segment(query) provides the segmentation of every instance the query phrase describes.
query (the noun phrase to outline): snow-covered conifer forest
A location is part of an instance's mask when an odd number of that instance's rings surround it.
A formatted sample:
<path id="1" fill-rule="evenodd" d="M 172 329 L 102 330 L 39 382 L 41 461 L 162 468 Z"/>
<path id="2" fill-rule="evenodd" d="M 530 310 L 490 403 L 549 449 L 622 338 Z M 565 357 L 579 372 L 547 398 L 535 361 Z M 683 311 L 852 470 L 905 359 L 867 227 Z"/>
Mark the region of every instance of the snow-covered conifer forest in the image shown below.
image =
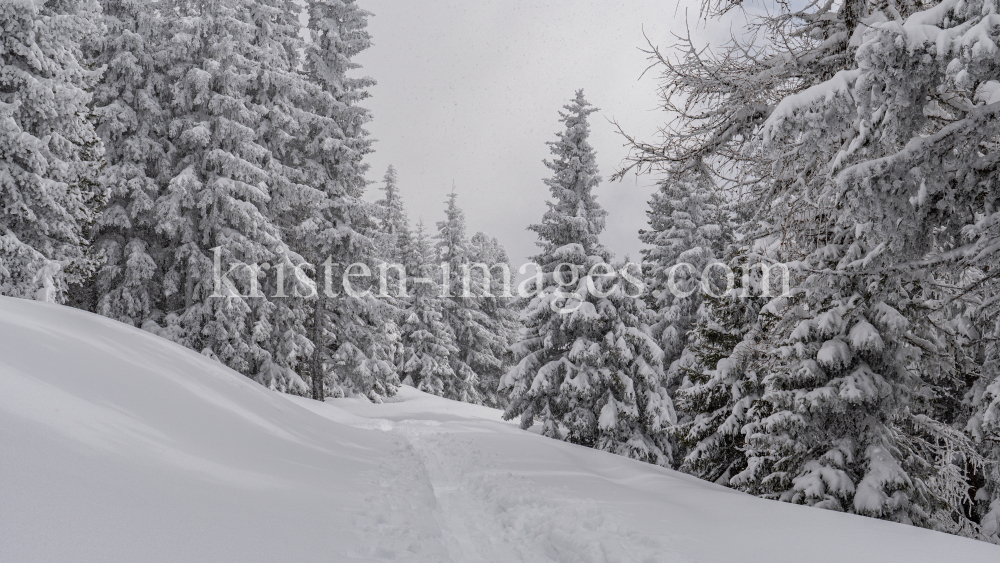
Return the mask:
<path id="1" fill-rule="evenodd" d="M 1000 561 L 1000 1 L 936 0 L 802 2 L 707 0 L 688 6 L 687 31 L 664 42 L 637 34 L 659 111 L 644 114 L 658 133 L 643 132 L 602 114 L 581 76 L 548 111 L 547 142 L 533 147 L 547 174 L 530 187 L 532 199 L 489 210 L 509 232 L 484 229 L 466 215 L 482 187 L 408 185 L 406 168 L 373 166 L 376 83 L 360 62 L 378 40 L 366 0 L 0 0 L 0 561 Z M 640 254 L 616 255 L 606 239 L 615 219 L 606 196 L 635 176 L 653 184 L 642 224 L 629 224 Z M 602 170 L 592 136 L 597 126 L 616 128 L 618 167 Z M 506 241 L 526 229 L 537 246 L 525 263 Z M 726 39 L 709 44 L 690 31 L 728 25 Z M 538 205 L 534 222 L 512 223 L 513 208 Z M 432 219 L 413 212 L 430 197 L 439 212 Z M 486 143 L 493 133 L 485 128 L 461 143 Z"/>

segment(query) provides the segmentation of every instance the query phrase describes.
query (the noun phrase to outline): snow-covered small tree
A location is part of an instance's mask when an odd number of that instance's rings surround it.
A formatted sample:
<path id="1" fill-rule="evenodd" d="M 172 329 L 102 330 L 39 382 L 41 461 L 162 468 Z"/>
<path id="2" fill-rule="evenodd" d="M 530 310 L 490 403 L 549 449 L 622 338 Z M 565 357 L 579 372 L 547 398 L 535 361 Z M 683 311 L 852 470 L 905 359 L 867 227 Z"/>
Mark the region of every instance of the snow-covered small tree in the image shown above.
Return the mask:
<path id="1" fill-rule="evenodd" d="M 534 259 L 543 269 L 541 285 L 522 313 L 526 331 L 514 348 L 517 363 L 500 381 L 510 400 L 504 415 L 508 420 L 519 416 L 524 429 L 540 418 L 544 435 L 663 465 L 671 460 L 668 427 L 675 421 L 672 403 L 664 387 L 663 352 L 650 335 L 640 286 L 619 278 L 607 262 L 611 254 L 598 242 L 606 213 L 595 200 L 592 190 L 600 183 L 594 150 L 587 141 L 589 134 L 588 116 L 595 111 L 579 90 L 560 116 L 565 128 L 549 146 L 556 159 L 545 163 L 554 173 L 546 182 L 553 199 L 541 223 L 528 227 L 539 235 L 540 254 Z"/>
<path id="2" fill-rule="evenodd" d="M 470 402 L 480 403 L 482 399 L 479 394 L 478 374 L 474 366 L 482 367 L 498 363 L 493 356 L 496 334 L 492 330 L 489 317 L 481 308 L 483 293 L 472 288 L 472 249 L 467 237 L 464 212 L 457 206 L 457 195 L 454 190 L 448 196 L 445 209 L 446 219 L 438 222 L 435 249 L 442 264 L 447 268 L 442 283 L 447 285 L 442 293 L 446 298 L 442 300 L 443 322 L 449 326 L 454 334 L 457 352 L 451 356 L 452 369 L 461 382 L 462 395 L 454 398 Z M 464 279 L 467 271 L 469 279 L 468 296 Z M 482 275 L 481 271 L 477 270 L 475 275 Z"/>
<path id="3" fill-rule="evenodd" d="M 504 267 L 513 272 L 507 252 L 497 239 L 479 231 L 470 240 L 471 263 L 489 266 L 489 277 L 479 268 L 472 269 L 470 278 L 472 290 L 479 300 L 479 309 L 487 315 L 489 333 L 484 338 L 482 352 L 470 357 L 470 364 L 478 375 L 477 382 L 479 393 L 485 404 L 496 407 L 506 407 L 506 397 L 500 390 L 500 380 L 509 368 L 513 358 L 510 348 L 516 341 L 521 326 L 511 287 L 504 277 Z"/>
<path id="4" fill-rule="evenodd" d="M 406 306 L 401 332 L 404 354 L 402 365 L 403 382 L 426 392 L 441 396 L 461 399 L 468 396 L 468 389 L 452 367 L 451 357 L 458 353 L 453 331 L 443 320 L 444 299 L 441 295 L 440 284 L 442 274 L 422 220 L 418 224 L 405 255 L 405 263 L 408 273 L 414 277 L 410 280 L 412 294 Z"/>
<path id="5" fill-rule="evenodd" d="M 93 0 L 71 0 L 57 1 L 13 0 L 0 3 L 0 133 L 0 146 L 5 157 L 0 158 L 0 294 L 29 298 L 38 294 L 47 300 L 64 301 L 67 284 L 80 282 L 92 273 L 94 264 L 87 256 L 86 234 L 102 195 L 96 180 L 104 151 L 90 119 L 90 89 L 100 74 L 87 69 L 80 46 L 103 32 L 98 16 L 100 8 Z"/>
<path id="6" fill-rule="evenodd" d="M 670 464 L 672 452 L 668 431 L 675 418 L 672 402 L 666 391 L 662 352 L 650 334 L 644 319 L 648 314 L 643 301 L 637 294 L 639 288 L 619 280 L 611 281 L 601 276 L 579 277 L 570 271 L 613 272 L 613 268 L 599 257 L 586 255 L 582 246 L 572 244 L 559 248 L 553 256 L 568 265 L 558 273 L 544 275 L 546 283 L 521 313 L 527 332 L 513 348 L 517 364 L 501 379 L 501 386 L 510 394 L 505 418 L 520 417 L 522 427 L 530 427 L 537 418 L 542 422 L 544 435 L 662 465 Z"/>
<path id="7" fill-rule="evenodd" d="M 410 242 L 410 229 L 408 216 L 399 191 L 397 174 L 395 169 L 391 164 L 387 169 L 383 179 L 383 184 L 384 197 L 377 202 L 380 230 L 382 237 L 381 242 L 382 248 L 380 252 L 381 258 L 391 263 L 402 264 L 404 252 Z"/>

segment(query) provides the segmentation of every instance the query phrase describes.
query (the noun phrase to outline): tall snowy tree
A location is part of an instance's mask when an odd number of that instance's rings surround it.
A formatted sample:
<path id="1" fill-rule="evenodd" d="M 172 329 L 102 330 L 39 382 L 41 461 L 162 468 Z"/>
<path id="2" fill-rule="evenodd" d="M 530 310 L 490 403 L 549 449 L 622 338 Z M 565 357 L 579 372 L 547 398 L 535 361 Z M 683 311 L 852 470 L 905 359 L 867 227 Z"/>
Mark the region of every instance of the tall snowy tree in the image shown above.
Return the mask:
<path id="1" fill-rule="evenodd" d="M 601 182 L 596 161 L 596 155 L 588 140 L 590 131 L 588 117 L 598 109 L 590 105 L 580 89 L 572 102 L 564 107 L 565 112 L 559 112 L 566 129 L 556 134 L 559 140 L 547 143 L 556 160 L 543 162 L 553 172 L 552 177 L 544 180 L 554 200 L 547 202 L 548 208 L 541 223 L 528 226 L 540 237 L 538 244 L 544 251 L 533 259 L 548 272 L 559 263 L 559 257 L 555 255 L 555 250 L 569 244 L 580 244 L 587 253 L 609 261 L 611 254 L 599 243 L 598 236 L 604 229 L 607 212 L 598 204 L 592 192 Z"/>
<path id="2" fill-rule="evenodd" d="M 64 301 L 67 284 L 77 283 L 91 275 L 94 265 L 86 256 L 86 233 L 102 196 L 96 181 L 104 151 L 90 119 L 90 90 L 100 74 L 89 70 L 82 61 L 81 44 L 103 33 L 98 16 L 100 8 L 94 1 L 80 0 L 49 1 L 11 0 L 0 4 L 0 143 L 4 157 L 0 159 L 0 294 L 54 301 Z"/>
<path id="3" fill-rule="evenodd" d="M 364 175 L 368 167 L 362 159 L 371 149 L 371 141 L 364 126 L 371 119 L 370 112 L 359 103 L 369 96 L 366 89 L 374 83 L 370 78 L 350 78 L 347 73 L 360 67 L 353 58 L 372 44 L 367 29 L 368 14 L 352 1 L 328 0 L 310 0 L 307 5 L 310 40 L 306 50 L 305 72 L 321 90 L 312 111 L 317 117 L 305 138 L 308 163 L 304 168 L 302 183 L 315 189 L 314 200 L 307 205 L 310 210 L 295 227 L 300 253 L 318 269 L 325 263 L 346 268 L 355 263 L 365 264 L 371 270 L 377 258 L 375 208 L 363 200 L 366 183 Z M 321 282 L 308 322 L 314 347 L 309 366 L 313 399 L 322 400 L 328 393 L 327 382 L 333 386 L 333 392 L 361 393 L 375 400 L 395 393 L 398 382 L 393 364 L 394 330 L 383 330 L 384 319 L 392 314 L 372 295 L 353 296 L 337 291 L 329 295 Z"/>
<path id="4" fill-rule="evenodd" d="M 958 257 L 996 258 L 995 251 L 962 245 L 995 197 L 996 164 L 990 164 L 998 133 L 989 86 L 1000 69 L 989 51 L 996 52 L 995 41 L 973 30 L 997 11 L 991 3 L 944 3 L 901 19 L 898 14 L 874 12 L 864 20 L 868 28 L 855 37 L 857 66 L 781 102 L 764 125 L 763 140 L 776 164 L 766 201 L 779 202 L 770 214 L 771 222 L 784 226 L 785 254 L 801 260 L 800 294 L 783 305 L 775 334 L 781 340 L 761 403 L 745 430 L 751 447 L 748 469 L 735 479 L 742 487 L 796 502 L 829 505 L 864 514 L 977 536 L 978 515 L 966 513 L 971 479 L 986 464 L 960 432 L 964 416 L 952 406 L 966 379 L 955 337 L 976 307 L 957 306 L 978 284 L 968 284 L 952 273 Z"/>
<path id="5" fill-rule="evenodd" d="M 165 75 L 168 66 L 161 40 L 165 27 L 157 3 L 137 0 L 105 0 L 102 4 L 107 33 L 90 44 L 95 64 L 105 66 L 104 74 L 94 90 L 93 107 L 107 162 L 100 179 L 110 196 L 95 225 L 91 238 L 94 249 L 103 260 L 94 282 L 95 302 L 90 304 L 98 313 L 135 326 L 155 317 L 163 304 L 162 267 L 165 262 L 165 242 L 156 229 L 155 203 L 170 176 L 169 145 L 167 138 L 169 84 Z"/>
<path id="6" fill-rule="evenodd" d="M 262 383 L 281 391 L 304 392 L 308 389 L 300 374 L 305 373 L 318 344 L 308 337 L 308 324 L 318 293 L 296 272 L 296 268 L 315 271 L 317 263 L 310 251 L 322 221 L 316 216 L 325 209 L 327 193 L 317 188 L 324 180 L 310 175 L 313 169 L 323 167 L 323 154 L 316 154 L 314 143 L 329 133 L 330 109 L 335 103 L 316 78 L 303 70 L 302 54 L 309 52 L 300 30 L 301 3 L 284 0 L 270 0 L 258 4 L 254 19 L 259 32 L 257 38 L 267 55 L 259 75 L 263 88 L 255 90 L 254 103 L 265 109 L 258 130 L 261 145 L 268 149 L 269 196 L 267 215 L 280 232 L 283 244 L 276 255 L 264 289 L 273 299 L 265 343 L 270 356 L 255 378 Z"/>
<path id="7" fill-rule="evenodd" d="M 747 414 L 759 399 L 762 392 L 761 380 L 764 374 L 759 372 L 756 363 L 768 345 L 767 340 L 773 319 L 760 311 L 772 298 L 763 294 L 763 280 L 760 269 L 734 279 L 733 292 L 728 294 L 717 288 L 712 295 L 702 294 L 695 324 L 679 359 L 672 364 L 669 373 L 677 387 L 673 394 L 679 422 L 672 430 L 682 454 L 679 469 L 704 479 L 727 486 L 733 476 L 747 468 L 745 438 L 743 432 Z M 726 264 L 735 273 L 746 267 L 749 256 L 745 250 L 735 245 L 729 248 Z"/>
<path id="8" fill-rule="evenodd" d="M 452 191 L 446 202 L 446 220 L 439 222 L 436 247 L 440 258 L 447 268 L 448 278 L 447 298 L 443 303 L 443 320 L 454 332 L 459 352 L 452 357 L 452 369 L 463 381 L 464 400 L 497 404 L 499 400 L 497 394 L 499 379 L 506 366 L 508 351 L 517 324 L 506 295 L 510 293 L 510 287 L 503 287 L 504 266 L 510 273 L 510 265 L 505 251 L 496 239 L 477 232 L 472 241 L 467 240 L 464 214 L 457 204 L 457 195 Z"/>
<path id="9" fill-rule="evenodd" d="M 594 199 L 593 190 L 600 182 L 595 154 L 587 140 L 590 132 L 587 117 L 595 111 L 579 90 L 560 116 L 565 128 L 549 146 L 556 160 L 544 162 L 554 174 L 546 181 L 553 199 L 541 223 L 528 227 L 539 235 L 540 254 L 534 259 L 543 269 L 541 285 L 522 313 L 527 330 L 515 349 L 517 363 L 500 382 L 511 400 L 504 415 L 508 420 L 519 416 L 524 429 L 540 418 L 544 435 L 663 465 L 668 464 L 672 454 L 667 430 L 674 421 L 673 405 L 664 388 L 663 353 L 650 335 L 644 320 L 648 314 L 641 296 L 642 288 L 619 278 L 607 261 L 611 256 L 599 243 L 606 213 Z"/>
<path id="10" fill-rule="evenodd" d="M 457 388 L 461 389 L 460 395 L 453 397 L 460 400 L 478 403 L 482 400 L 479 394 L 478 374 L 473 366 L 486 366 L 495 363 L 493 355 L 495 334 L 491 330 L 490 318 L 481 310 L 482 290 L 473 292 L 471 262 L 472 250 L 467 237 L 464 212 L 457 206 L 457 195 L 453 189 L 446 201 L 446 219 L 437 223 L 436 250 L 441 263 L 446 266 L 446 278 L 441 282 L 447 285 L 442 294 L 448 297 L 443 300 L 443 322 L 449 326 L 455 335 L 457 352 L 451 356 L 452 370 L 458 378 Z M 469 285 L 467 296 L 464 278 L 467 271 Z"/>
<path id="11" fill-rule="evenodd" d="M 287 68 L 290 62 L 285 53 L 276 52 L 273 45 L 283 39 L 281 30 L 268 24 L 285 18 L 282 12 L 271 5 L 243 0 L 229 0 L 208 4 L 193 4 L 177 0 L 163 7 L 172 16 L 167 27 L 170 64 L 167 77 L 171 85 L 169 135 L 171 146 L 171 174 L 156 204 L 157 232 L 166 238 L 169 254 L 165 264 L 163 286 L 165 310 L 176 316 L 176 321 L 164 320 L 180 329 L 170 333 L 182 343 L 218 358 L 223 363 L 249 376 L 266 377 L 274 360 L 268 346 L 273 333 L 272 316 L 274 304 L 259 291 L 260 265 L 278 263 L 286 248 L 269 212 L 272 155 L 260 133 L 270 108 L 257 103 L 268 85 L 266 68 Z"/>
<path id="12" fill-rule="evenodd" d="M 207 353 L 274 389 L 306 391 L 294 368 L 311 349 L 295 300 L 282 298 L 275 271 L 302 261 L 286 246 L 283 231 L 289 208 L 307 189 L 300 182 L 301 146 L 293 141 L 310 122 L 309 104 L 317 90 L 299 70 L 303 42 L 299 35 L 298 4 L 279 0 L 253 2 L 232 0 L 211 5 L 164 1 L 105 0 L 105 19 L 111 31 L 106 42 L 93 44 L 96 62 L 108 65 L 93 102 L 110 161 L 102 178 L 112 197 L 92 236 L 105 261 L 95 283 L 95 311 L 147 329 Z"/>

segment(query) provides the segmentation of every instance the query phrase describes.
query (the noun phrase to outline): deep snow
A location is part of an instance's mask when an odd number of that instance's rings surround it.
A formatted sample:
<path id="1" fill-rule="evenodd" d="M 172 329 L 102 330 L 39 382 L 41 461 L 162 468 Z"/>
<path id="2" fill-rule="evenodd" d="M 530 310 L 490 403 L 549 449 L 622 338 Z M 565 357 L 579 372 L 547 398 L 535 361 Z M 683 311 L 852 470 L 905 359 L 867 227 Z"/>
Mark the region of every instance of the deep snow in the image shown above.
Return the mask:
<path id="1" fill-rule="evenodd" d="M 544 438 L 501 420 L 498 411 L 436 398 L 407 387 L 390 403 L 376 405 L 356 398 L 318 402 L 273 393 L 203 356 L 117 322 L 56 305 L 0 297 L 0 562 L 207 562 L 422 561 L 711 562 L 1000 561 L 1000 547 L 887 522 L 758 499 L 650 465 Z"/>

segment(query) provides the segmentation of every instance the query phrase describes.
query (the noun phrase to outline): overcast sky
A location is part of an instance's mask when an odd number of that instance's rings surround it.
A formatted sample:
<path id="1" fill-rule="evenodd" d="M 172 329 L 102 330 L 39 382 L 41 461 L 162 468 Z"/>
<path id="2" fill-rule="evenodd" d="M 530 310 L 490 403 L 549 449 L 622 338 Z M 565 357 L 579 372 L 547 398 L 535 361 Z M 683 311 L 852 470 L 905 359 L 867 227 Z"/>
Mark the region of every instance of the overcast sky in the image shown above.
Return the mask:
<path id="1" fill-rule="evenodd" d="M 535 235 L 525 227 L 541 220 L 549 193 L 542 180 L 550 175 L 541 161 L 551 155 L 546 144 L 560 128 L 558 111 L 582 87 L 588 100 L 602 111 L 591 116 L 592 140 L 604 181 L 595 193 L 609 213 L 602 241 L 621 260 L 626 254 L 637 260 L 640 247 L 636 232 L 645 225 L 645 213 L 654 178 L 630 176 L 620 183 L 607 181 L 627 152 L 609 119 L 616 119 L 628 132 L 650 140 L 667 116 L 657 108 L 656 73 L 640 78 L 646 66 L 644 33 L 662 47 L 675 43 L 670 33 L 684 31 L 684 7 L 671 0 L 594 1 L 578 0 L 359 0 L 359 5 L 373 13 L 369 27 L 375 45 L 358 58 L 366 74 L 378 81 L 367 104 L 375 118 L 368 128 L 377 142 L 370 158 L 371 197 L 380 194 L 381 179 L 389 163 L 397 168 L 401 192 L 414 226 L 421 216 L 432 232 L 443 215 L 445 197 L 454 184 L 466 216 L 469 236 L 481 230 L 499 238 L 517 266 L 536 252 Z M 704 37 L 727 33 L 726 28 L 694 31 Z"/>

